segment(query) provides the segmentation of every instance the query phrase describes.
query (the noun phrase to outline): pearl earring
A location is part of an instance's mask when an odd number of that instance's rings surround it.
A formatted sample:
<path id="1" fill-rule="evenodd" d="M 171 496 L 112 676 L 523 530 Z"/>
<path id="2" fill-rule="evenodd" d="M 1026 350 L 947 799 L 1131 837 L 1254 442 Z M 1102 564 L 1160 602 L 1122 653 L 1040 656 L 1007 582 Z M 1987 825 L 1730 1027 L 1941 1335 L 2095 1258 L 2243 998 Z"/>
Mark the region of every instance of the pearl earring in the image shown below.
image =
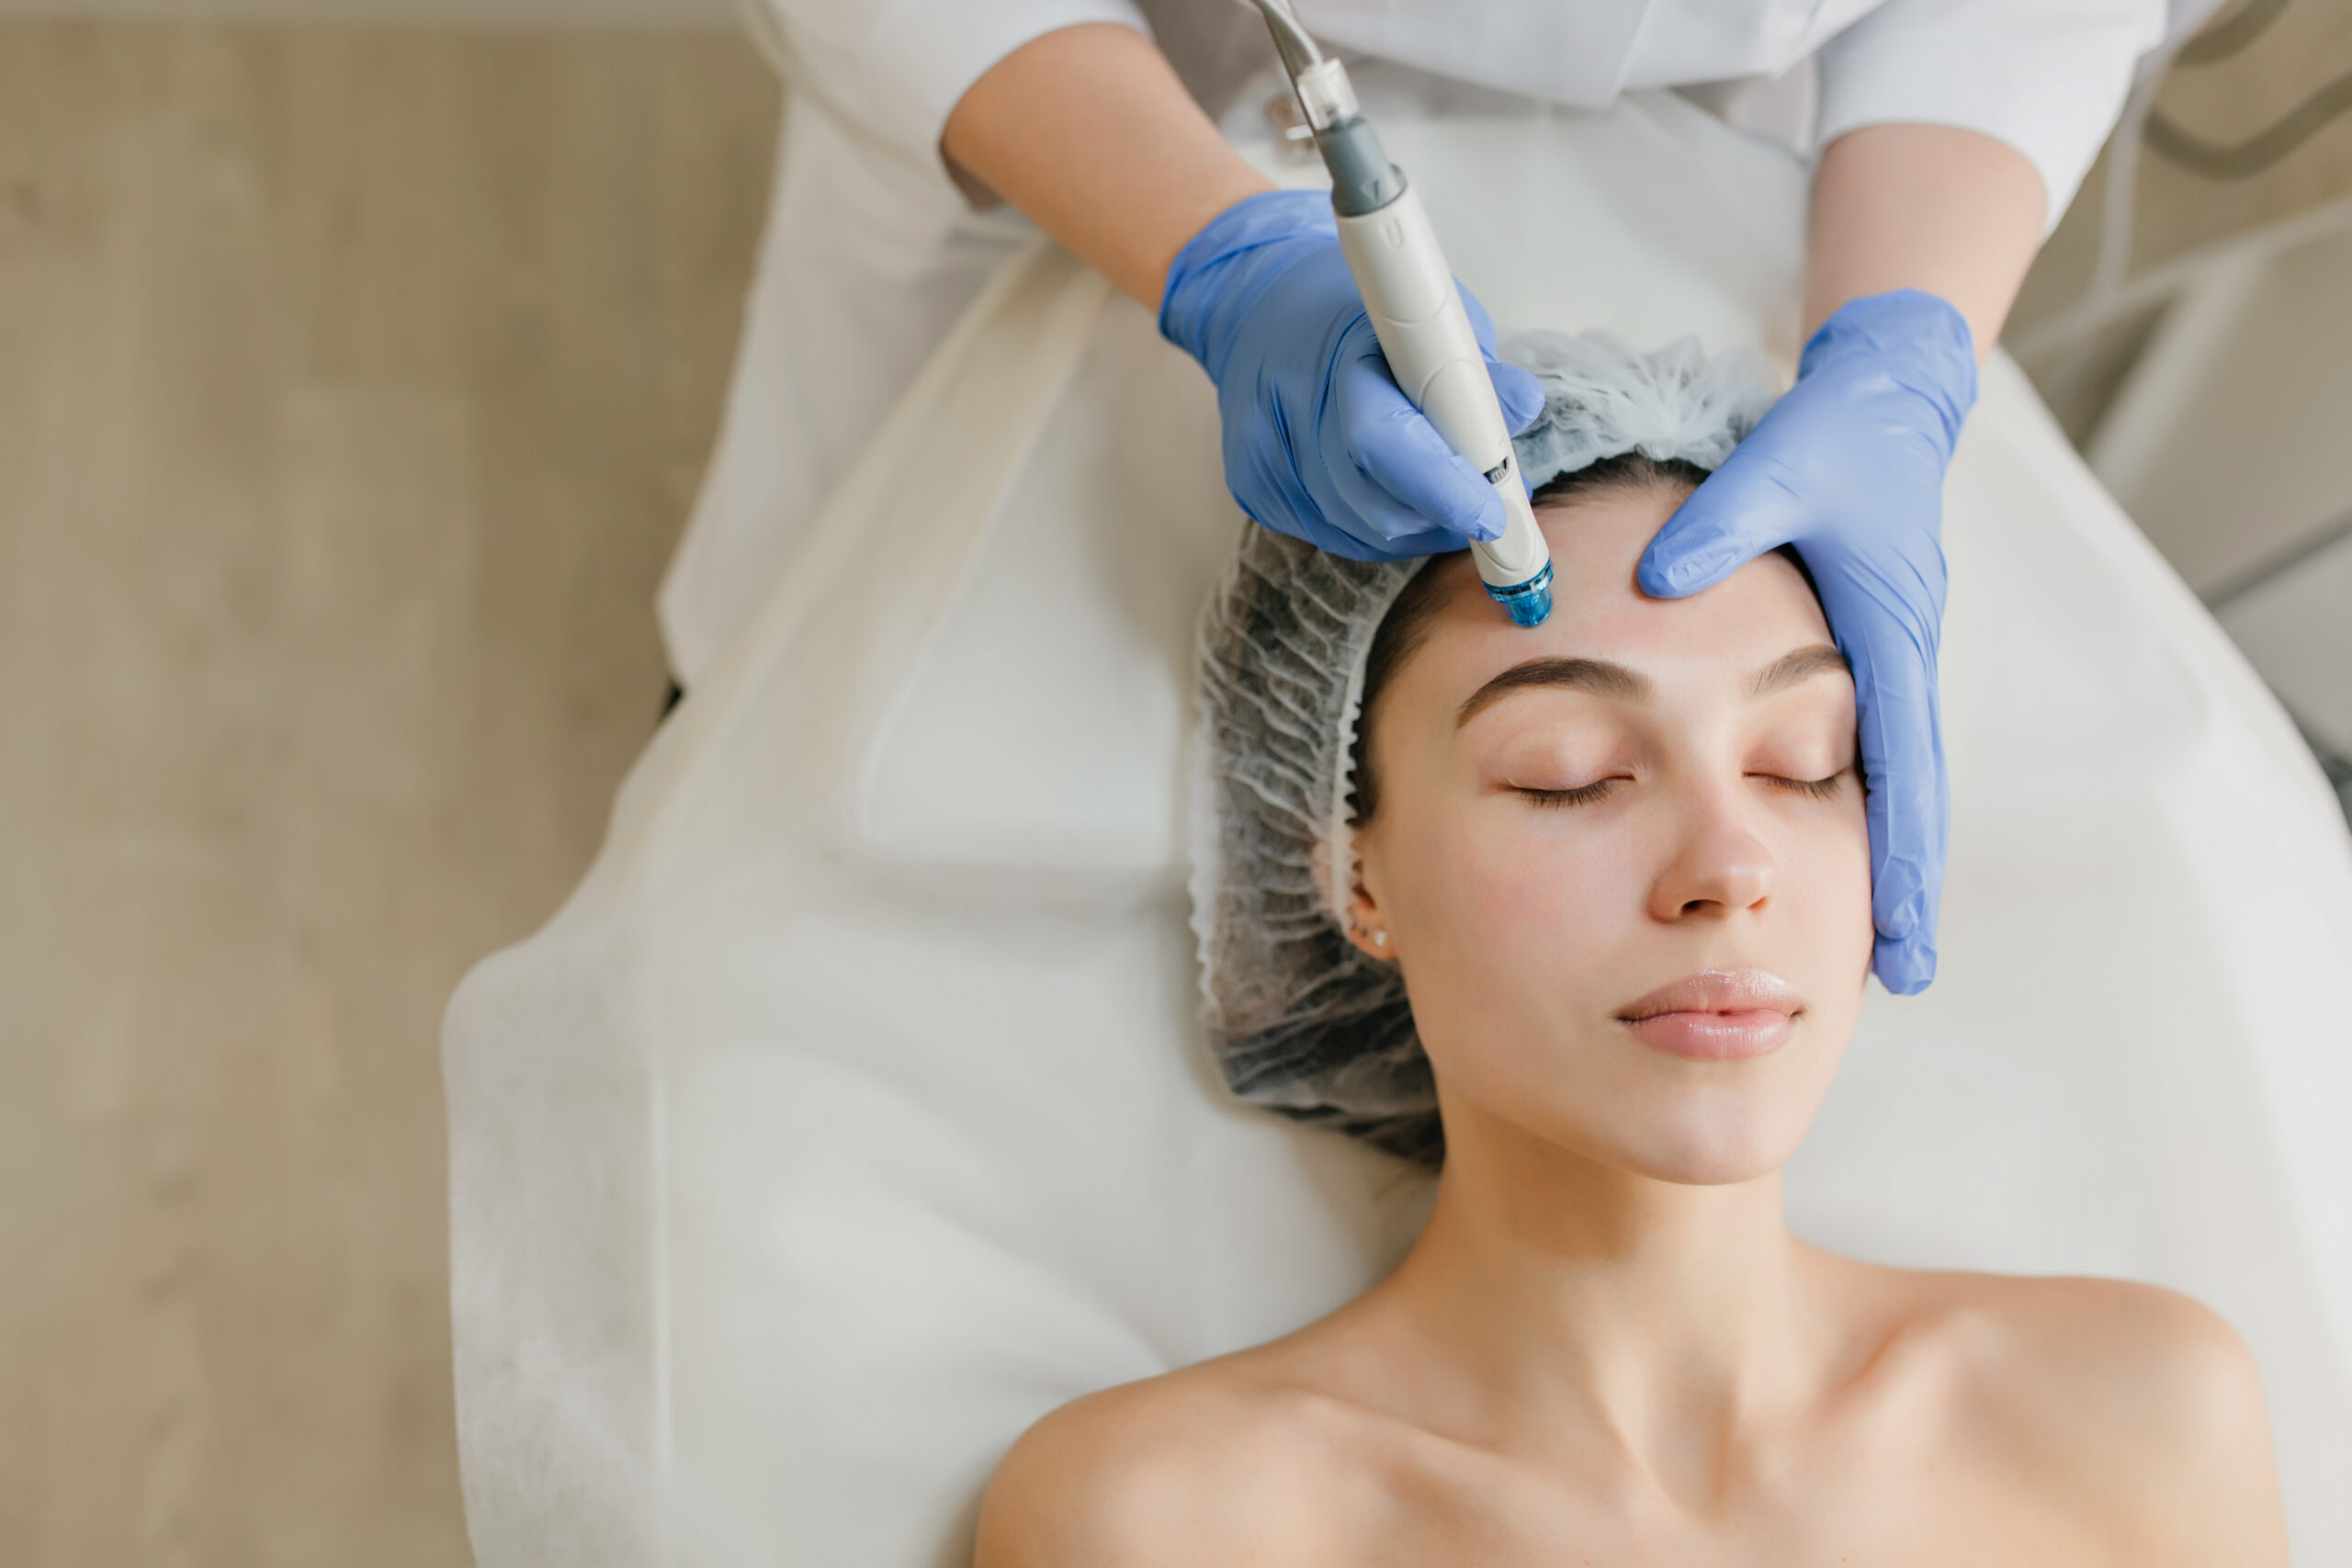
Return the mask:
<path id="1" fill-rule="evenodd" d="M 1374 945 L 1384 947 L 1387 944 L 1388 937 L 1385 930 L 1376 930 L 1373 934 L 1372 939 Z"/>

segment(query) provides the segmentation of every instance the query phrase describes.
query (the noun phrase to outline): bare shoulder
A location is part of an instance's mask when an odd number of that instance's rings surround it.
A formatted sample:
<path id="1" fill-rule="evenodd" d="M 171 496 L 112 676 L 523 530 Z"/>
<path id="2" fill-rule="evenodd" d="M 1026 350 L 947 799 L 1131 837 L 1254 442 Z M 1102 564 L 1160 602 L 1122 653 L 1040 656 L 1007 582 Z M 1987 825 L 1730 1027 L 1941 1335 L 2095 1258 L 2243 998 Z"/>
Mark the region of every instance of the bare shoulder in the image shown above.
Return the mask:
<path id="1" fill-rule="evenodd" d="M 988 1490 L 979 1522 L 976 1568 L 1187 1568 L 1192 1564 L 1311 1563 L 1329 1543 L 1313 1500 L 1329 1495 L 1329 1465 L 1317 1432 L 1329 1426 L 1328 1402 L 1286 1383 L 1247 1352 L 1087 1396 L 1052 1412 L 1025 1433 L 1006 1455 Z"/>
<path id="2" fill-rule="evenodd" d="M 2160 1287 L 2109 1279 L 1935 1274 L 1933 1319 L 1950 1345 L 1964 1418 L 1998 1450 L 2116 1522 L 2137 1562 L 2287 1563 L 2283 1516 L 2271 1453 L 2267 1407 L 2256 1362 L 2239 1335 L 2221 1315 L 2190 1297 Z"/>

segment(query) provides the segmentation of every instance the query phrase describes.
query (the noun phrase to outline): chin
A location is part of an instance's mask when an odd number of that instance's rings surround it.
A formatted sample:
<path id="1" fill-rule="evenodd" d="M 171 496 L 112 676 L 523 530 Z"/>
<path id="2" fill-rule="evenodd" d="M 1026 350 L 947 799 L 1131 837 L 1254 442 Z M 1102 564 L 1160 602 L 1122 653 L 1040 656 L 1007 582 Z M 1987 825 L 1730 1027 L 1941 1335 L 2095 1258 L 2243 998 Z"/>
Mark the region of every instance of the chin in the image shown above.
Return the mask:
<path id="1" fill-rule="evenodd" d="M 1678 1185 L 1708 1186 L 1741 1183 L 1770 1175 L 1786 1164 L 1803 1137 L 1803 1128 L 1789 1130 L 1779 1118 L 1757 1113 L 1725 1116 L 1723 1107 L 1713 1107 L 1713 1114 L 1672 1117 L 1645 1125 L 1620 1125 L 1611 1140 L 1616 1146 L 1611 1162 L 1633 1173 Z"/>

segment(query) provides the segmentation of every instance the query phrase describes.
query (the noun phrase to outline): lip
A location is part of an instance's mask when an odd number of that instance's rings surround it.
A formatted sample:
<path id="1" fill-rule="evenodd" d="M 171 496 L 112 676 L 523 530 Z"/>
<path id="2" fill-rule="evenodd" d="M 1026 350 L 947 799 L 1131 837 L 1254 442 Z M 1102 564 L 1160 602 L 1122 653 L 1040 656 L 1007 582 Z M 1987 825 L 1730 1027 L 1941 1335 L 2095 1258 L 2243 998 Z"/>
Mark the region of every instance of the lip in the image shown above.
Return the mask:
<path id="1" fill-rule="evenodd" d="M 1620 1010 L 1617 1018 L 1645 1045 L 1684 1059 L 1714 1061 L 1748 1059 L 1767 1055 L 1785 1043 L 1803 1007 L 1795 993 L 1780 977 L 1761 969 L 1697 972 L 1657 988 Z"/>

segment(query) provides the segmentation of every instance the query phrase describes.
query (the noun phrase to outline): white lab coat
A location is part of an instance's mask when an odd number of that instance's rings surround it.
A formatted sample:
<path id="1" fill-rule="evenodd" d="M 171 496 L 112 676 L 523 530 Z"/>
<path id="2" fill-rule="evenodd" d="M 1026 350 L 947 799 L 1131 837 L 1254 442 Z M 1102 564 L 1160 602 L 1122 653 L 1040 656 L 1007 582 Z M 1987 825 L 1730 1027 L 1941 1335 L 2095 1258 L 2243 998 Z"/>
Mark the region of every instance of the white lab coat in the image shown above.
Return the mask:
<path id="1" fill-rule="evenodd" d="M 726 419 L 697 505 L 662 589 L 659 612 L 674 673 L 689 686 L 771 578 L 799 527 L 991 271 L 1032 233 L 1015 214 L 975 209 L 937 152 L 944 118 L 970 85 L 1011 51 L 1051 29 L 1093 20 L 1149 29 L 1213 113 L 1271 57 L 1261 22 L 1231 0 L 769 0 L 791 86 L 769 220 Z M 1541 101 L 1599 107 L 1625 91 L 1778 77 L 1807 59 L 1818 64 L 1812 138 L 1819 144 L 1865 124 L 1919 121 L 1973 129 L 2018 147 L 2042 174 L 2054 225 L 2121 107 L 2136 60 L 2165 34 L 2165 0 L 1295 0 L 1303 21 L 1326 43 Z"/>

